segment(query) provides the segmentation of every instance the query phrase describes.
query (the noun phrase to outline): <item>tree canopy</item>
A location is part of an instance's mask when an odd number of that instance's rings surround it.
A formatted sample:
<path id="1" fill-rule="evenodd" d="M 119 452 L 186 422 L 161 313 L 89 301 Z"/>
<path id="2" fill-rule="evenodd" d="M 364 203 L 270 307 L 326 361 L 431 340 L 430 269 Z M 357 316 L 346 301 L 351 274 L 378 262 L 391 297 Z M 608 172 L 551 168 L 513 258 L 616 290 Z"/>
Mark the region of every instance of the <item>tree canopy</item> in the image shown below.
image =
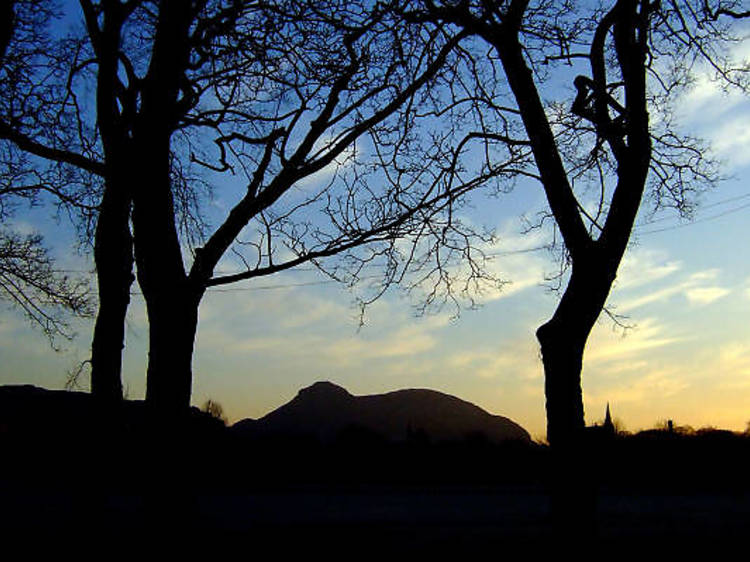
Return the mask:
<path id="1" fill-rule="evenodd" d="M 83 279 L 73 277 L 58 270 L 52 255 L 40 234 L 20 232 L 9 223 L 21 208 L 40 205 L 43 199 L 52 199 L 62 213 L 86 214 L 93 210 L 87 204 L 87 191 L 60 167 L 47 165 L 31 157 L 18 146 L 10 143 L 3 143 L 0 147 L 0 298 L 20 308 L 31 323 L 42 331 L 55 347 L 60 337 L 69 339 L 74 335 L 67 320 L 71 316 L 88 316 L 92 314 L 88 283 Z M 15 95 L 18 90 L 26 90 L 36 79 L 35 65 L 52 44 L 47 23 L 55 15 L 54 6 L 19 0 L 13 0 L 2 4 L 2 26 L 0 30 L 0 103 L 6 111 L 15 103 L 24 105 L 17 113 L 33 112 L 34 98 L 22 100 Z M 0 125 L 0 137 L 6 131 L 5 127 Z"/>
<path id="2" fill-rule="evenodd" d="M 468 33 L 491 50 L 485 56 L 500 77 L 492 92 L 482 74 L 483 95 L 472 109 L 481 115 L 496 108 L 500 99 L 513 101 L 506 114 L 524 133 L 534 160 L 527 163 L 544 190 L 549 209 L 540 224 L 551 218 L 564 246 L 563 271 L 566 284 L 554 316 L 537 330 L 545 371 L 548 435 L 551 444 L 575 442 L 584 427 L 581 375 L 585 345 L 591 330 L 604 308 L 644 198 L 650 198 L 655 208 L 673 207 L 682 213 L 690 213 L 695 194 L 718 181 L 717 167 L 698 140 L 681 132 L 672 115 L 673 104 L 680 92 L 690 84 L 696 63 L 709 64 L 727 85 L 747 88 L 747 65 L 734 66 L 728 47 L 740 38 L 720 15 L 741 16 L 736 2 L 720 3 L 711 8 L 707 2 L 650 2 L 646 0 L 620 0 L 602 3 L 541 2 L 513 0 L 501 2 L 424 2 L 406 15 L 413 20 L 448 23 Z M 574 95 L 569 105 L 544 102 L 555 80 L 570 80 Z"/>
<path id="3" fill-rule="evenodd" d="M 747 16 L 740 2 L 613 0 L 609 2 L 457 1 L 381 2 L 326 0 L 259 2 L 247 0 L 80 0 L 80 12 L 63 14 L 75 23 L 70 33 L 17 42 L 18 54 L 4 76 L 0 137 L 7 154 L 8 185 L 16 189 L 15 162 L 33 162 L 34 170 L 81 219 L 96 217 L 96 226 L 82 229 L 92 234 L 100 303 L 93 347 L 95 388 L 111 397 L 120 396 L 119 369 L 124 317 L 135 270 L 147 305 L 149 325 L 148 402 L 170 410 L 189 404 L 192 377 L 191 362 L 201 300 L 207 289 L 312 263 L 333 279 L 354 282 L 370 267 L 384 274 L 373 298 L 398 281 L 425 287 L 426 306 L 468 294 L 493 278 L 484 267 L 481 245 L 493 236 L 472 225 L 461 204 L 475 188 L 500 195 L 522 179 L 539 182 L 550 208 L 536 226 L 552 223 L 563 246 L 561 280 L 565 288 L 554 316 L 537 331 L 545 364 L 550 441 L 570 439 L 584 424 L 580 378 L 587 337 L 606 303 L 642 203 L 690 214 L 695 194 L 719 180 L 718 169 L 698 140 L 682 132 L 673 115 L 673 101 L 690 84 L 695 64 L 708 64 L 728 87 L 746 88 L 746 66 L 735 65 L 728 49 L 740 39 L 733 24 Z M 204 204 L 218 196 L 227 211 L 222 214 Z M 461 279 L 448 265 L 462 262 Z"/>

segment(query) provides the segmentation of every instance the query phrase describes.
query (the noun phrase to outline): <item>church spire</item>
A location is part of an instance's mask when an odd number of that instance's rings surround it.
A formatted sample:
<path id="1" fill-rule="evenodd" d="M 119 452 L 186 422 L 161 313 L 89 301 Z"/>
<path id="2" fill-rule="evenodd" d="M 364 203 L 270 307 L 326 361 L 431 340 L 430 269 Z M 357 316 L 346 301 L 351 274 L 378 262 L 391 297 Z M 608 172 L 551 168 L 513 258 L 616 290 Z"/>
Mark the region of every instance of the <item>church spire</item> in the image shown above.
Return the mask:
<path id="1" fill-rule="evenodd" d="M 607 402 L 605 418 L 603 425 L 603 428 L 609 433 L 614 434 L 615 430 L 614 425 L 612 421 L 609 402 Z"/>

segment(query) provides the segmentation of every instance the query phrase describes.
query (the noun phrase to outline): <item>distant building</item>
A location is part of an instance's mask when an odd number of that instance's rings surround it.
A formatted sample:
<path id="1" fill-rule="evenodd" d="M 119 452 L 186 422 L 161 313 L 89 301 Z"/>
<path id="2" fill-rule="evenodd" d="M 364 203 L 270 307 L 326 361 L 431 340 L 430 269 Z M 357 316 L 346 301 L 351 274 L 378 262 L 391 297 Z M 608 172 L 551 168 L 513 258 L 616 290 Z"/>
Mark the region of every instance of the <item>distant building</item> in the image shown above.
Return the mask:
<path id="1" fill-rule="evenodd" d="M 606 407 L 605 419 L 602 428 L 604 434 L 610 436 L 614 436 L 616 432 L 615 427 L 612 421 L 610 410 L 609 401 Z"/>
<path id="2" fill-rule="evenodd" d="M 607 403 L 604 422 L 600 425 L 596 424 L 587 428 L 586 431 L 590 439 L 593 439 L 593 442 L 601 444 L 614 439 L 616 431 L 612 418 L 609 403 Z"/>

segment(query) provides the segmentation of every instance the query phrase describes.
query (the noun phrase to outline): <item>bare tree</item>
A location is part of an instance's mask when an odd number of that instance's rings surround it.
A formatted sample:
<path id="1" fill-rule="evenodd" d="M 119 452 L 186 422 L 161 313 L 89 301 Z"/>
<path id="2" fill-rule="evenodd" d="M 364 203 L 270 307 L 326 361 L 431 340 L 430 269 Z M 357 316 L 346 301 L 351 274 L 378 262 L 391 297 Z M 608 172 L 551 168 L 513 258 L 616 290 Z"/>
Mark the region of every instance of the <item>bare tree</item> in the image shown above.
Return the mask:
<path id="1" fill-rule="evenodd" d="M 462 34 L 402 21 L 393 3 L 322 1 L 260 3 L 247 0 L 80 1 L 84 26 L 35 55 L 35 66 L 12 82 L 0 123 L 0 136 L 21 155 L 28 155 L 71 180 L 67 193 L 83 193 L 96 202 L 94 245 L 100 302 L 92 349 L 92 390 L 98 395 L 115 399 L 121 395 L 120 368 L 124 319 L 135 260 L 148 312 L 150 331 L 147 401 L 169 411 L 186 407 L 190 399 L 192 353 L 199 303 L 208 287 L 268 275 L 310 262 L 336 279 L 352 283 L 373 265 L 385 273 L 375 295 L 405 276 L 406 269 L 429 267 L 422 281 L 448 285 L 447 295 L 456 294 L 447 264 L 468 257 L 464 289 L 484 278 L 472 240 L 483 239 L 453 214 L 461 195 L 512 168 L 529 155 L 511 142 L 506 159 L 473 167 L 480 175 L 459 182 L 458 154 L 474 141 L 496 142 L 499 134 L 466 136 L 459 125 L 438 134 L 435 127 L 446 117 L 437 90 L 449 90 L 461 53 L 456 50 Z M 199 208 L 204 185 L 221 185 L 227 196 L 241 194 L 226 217 L 201 215 Z M 221 263 L 243 265 L 233 274 L 214 273 Z M 448 98 L 453 111 L 466 100 Z"/>
<path id="2" fill-rule="evenodd" d="M 0 229 L 0 298 L 19 307 L 32 324 L 40 328 L 55 348 L 57 337 L 70 339 L 73 334 L 67 319 L 69 315 L 88 316 L 92 313 L 87 283 L 56 271 L 54 261 L 41 236 L 37 234 L 21 234 L 4 225 Z M 42 195 L 51 195 L 59 205 L 81 209 L 88 208 L 78 194 L 70 194 L 56 170 L 40 170 L 13 146 L 3 145 L 0 149 L 0 221 L 5 224 L 13 215 L 19 205 L 37 205 Z M 21 0 L 3 1 L 0 29 L 0 82 L 4 93 L 13 87 L 11 83 L 29 62 L 28 58 L 46 46 L 43 28 L 45 19 L 53 14 L 49 5 L 35 6 Z"/>
<path id="3" fill-rule="evenodd" d="M 594 324 L 604 308 L 644 197 L 648 192 L 657 208 L 670 206 L 689 214 L 695 193 L 718 180 L 717 169 L 698 140 L 680 135 L 670 113 L 670 103 L 690 81 L 692 69 L 700 61 L 708 63 L 725 82 L 742 86 L 743 68 L 732 68 L 726 49 L 733 40 L 730 27 L 721 22 L 721 15 L 740 17 L 739 2 L 696 2 L 621 0 L 603 3 L 531 2 L 527 0 L 436 2 L 428 0 L 406 14 L 411 20 L 450 23 L 487 45 L 512 99 L 532 150 L 539 182 L 544 190 L 552 218 L 565 246 L 564 276 L 568 279 L 553 317 L 537 330 L 545 372 L 545 388 L 549 442 L 561 446 L 577 442 L 584 424 L 581 378 L 585 345 Z M 556 69 L 573 82 L 576 98 L 567 106 L 545 104 L 543 96 L 549 93 Z M 659 120 L 650 120 L 649 112 L 659 112 Z"/>
<path id="4" fill-rule="evenodd" d="M 3 229 L 0 233 L 0 297 L 19 307 L 28 319 L 48 337 L 52 346 L 57 350 L 57 337 L 71 339 L 74 334 L 67 319 L 70 314 L 84 318 L 91 315 L 91 307 L 87 282 L 59 273 L 54 268 L 54 262 L 40 235 L 22 235 Z"/>
<path id="5" fill-rule="evenodd" d="M 227 424 L 227 419 L 224 413 L 223 406 L 222 408 L 221 404 L 211 399 L 206 400 L 201 408 L 202 411 L 219 420 L 225 425 Z"/>
<path id="6" fill-rule="evenodd" d="M 435 234 L 447 241 L 453 234 L 450 214 L 455 199 L 478 184 L 444 183 L 442 173 L 430 178 L 423 170 L 393 170 L 403 178 L 392 183 L 379 176 L 379 158 L 417 147 L 416 126 L 423 88 L 439 76 L 461 38 L 434 27 L 431 31 L 406 23 L 385 5 L 353 2 L 280 2 L 269 6 L 234 2 L 208 25 L 200 17 L 211 6 L 204 3 L 162 3 L 154 21 L 155 31 L 148 70 L 138 82 L 141 102 L 133 131 L 135 158 L 149 175 L 133 180 L 133 225 L 138 278 L 147 303 L 150 332 L 147 401 L 168 413 L 188 406 L 191 389 L 191 361 L 200 302 L 207 288 L 271 274 L 310 262 L 324 268 L 322 260 L 338 255 L 358 272 L 366 263 L 389 267 L 399 250 L 396 241 L 409 236 L 424 239 Z M 187 148 L 190 163 L 218 174 L 237 174 L 244 182 L 243 194 L 215 229 L 195 248 L 192 266 L 185 268 L 175 215 L 175 177 L 170 175 L 170 158 L 178 160 L 177 139 Z M 246 268 L 234 274 L 216 274 L 215 269 L 231 249 Z M 450 154 L 439 154 L 446 166 L 450 166 Z M 366 245 L 371 248 L 361 255 L 355 250 Z"/>
<path id="7" fill-rule="evenodd" d="M 99 303 L 94 332 L 91 361 L 91 388 L 94 395 L 106 402 L 119 401 L 122 396 L 121 373 L 121 355 L 124 344 L 124 323 L 132 280 L 132 245 L 129 228 L 129 201 L 117 172 L 116 159 L 106 162 L 103 148 L 107 143 L 96 127 L 97 116 L 101 113 L 105 132 L 118 126 L 99 106 L 98 99 L 93 115 L 88 104 L 87 88 L 98 80 L 106 84 L 106 69 L 97 76 L 90 71 L 93 64 L 85 37 L 67 32 L 61 25 L 66 14 L 59 3 L 49 0 L 38 2 L 16 0 L 13 7 L 20 30 L 11 42 L 5 65 L 0 122 L 0 135 L 10 156 L 5 163 L 10 181 L 7 186 L 15 192 L 34 196 L 41 190 L 54 193 L 80 229 L 85 245 L 94 239 L 94 251 L 99 289 Z M 21 162 L 33 181 L 28 183 L 17 171 Z"/>

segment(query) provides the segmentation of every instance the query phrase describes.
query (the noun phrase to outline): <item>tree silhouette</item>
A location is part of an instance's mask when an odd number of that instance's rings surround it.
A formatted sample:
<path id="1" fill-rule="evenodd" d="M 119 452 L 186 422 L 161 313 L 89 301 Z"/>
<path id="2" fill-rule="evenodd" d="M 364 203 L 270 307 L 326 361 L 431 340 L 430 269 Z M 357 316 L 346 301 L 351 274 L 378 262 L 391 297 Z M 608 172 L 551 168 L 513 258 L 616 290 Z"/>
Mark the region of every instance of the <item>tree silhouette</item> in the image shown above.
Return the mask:
<path id="1" fill-rule="evenodd" d="M 58 337 L 69 339 L 73 336 L 66 315 L 90 316 L 91 308 L 87 283 L 56 271 L 53 259 L 39 234 L 22 234 L 5 225 L 20 205 L 36 206 L 43 194 L 51 195 L 59 205 L 86 211 L 88 207 L 81 193 L 71 192 L 66 181 L 61 178 L 57 170 L 41 169 L 11 145 L 0 145 L 0 220 L 3 224 L 0 228 L 0 297 L 21 309 L 26 317 L 48 337 L 54 348 Z M 21 0 L 5 1 L 0 8 L 0 97 L 4 106 L 11 98 L 19 77 L 33 65 L 33 57 L 50 45 L 44 31 L 45 20 L 52 15 L 50 6 L 44 4 L 40 6 Z"/>
<path id="2" fill-rule="evenodd" d="M 516 118 L 525 130 L 536 168 L 535 176 L 544 190 L 550 213 L 565 246 L 564 273 L 569 277 L 553 317 L 537 330 L 544 365 L 548 439 L 553 446 L 576 443 L 584 426 L 581 376 L 585 343 L 606 302 L 646 192 L 650 194 L 656 208 L 673 207 L 689 215 L 694 193 L 718 180 L 715 166 L 698 140 L 678 134 L 669 105 L 689 82 L 693 68 L 699 62 L 707 62 L 726 83 L 742 86 L 744 68 L 732 68 L 726 49 L 734 38 L 720 14 L 738 13 L 736 2 L 666 2 L 619 0 L 605 3 L 606 8 L 590 4 L 535 2 L 512 0 L 500 2 L 426 2 L 406 15 L 413 20 L 449 22 L 490 46 L 504 90 L 517 104 L 507 111 L 508 119 Z M 542 101 L 553 85 L 554 70 L 572 78 L 573 69 L 584 71 L 572 80 L 576 95 L 570 106 L 547 105 Z M 491 98 L 476 106 L 478 111 L 497 103 Z M 649 112 L 658 113 L 659 119 L 650 119 Z"/>
<path id="3" fill-rule="evenodd" d="M 93 235 L 100 303 L 92 346 L 92 393 L 108 400 L 121 398 L 121 353 L 134 261 L 147 307 L 149 326 L 147 401 L 169 411 L 186 408 L 190 400 L 192 352 L 199 304 L 207 288 L 271 274 L 310 262 L 334 278 L 351 284 L 371 265 L 384 272 L 381 290 L 404 275 L 397 263 L 431 268 L 425 277 L 447 285 L 455 281 L 444 266 L 459 256 L 467 257 L 470 267 L 465 284 L 483 277 L 471 241 L 484 238 L 452 215 L 459 197 L 482 182 L 455 182 L 456 150 L 434 131 L 441 101 L 429 92 L 449 82 L 446 77 L 462 55 L 455 51 L 462 34 L 404 21 L 390 3 L 323 1 L 258 3 L 245 0 L 145 1 L 80 0 L 83 25 L 46 37 L 46 47 L 33 54 L 30 71 L 10 82 L 0 123 L 0 135 L 16 153 L 59 173 L 66 191 L 89 202 L 87 219 L 97 219 Z M 205 186 L 239 198 L 225 217 L 201 214 Z M 232 274 L 214 273 L 223 264 L 230 264 L 227 254 L 243 267 Z M 493 170 L 513 166 L 519 155 L 511 151 Z M 443 136 L 461 139 L 458 128 Z"/>
<path id="4" fill-rule="evenodd" d="M 221 404 L 211 399 L 207 399 L 204 403 L 201 409 L 208 414 L 220 421 L 225 425 L 227 424 L 227 419 L 224 413 L 223 406 L 222 408 Z"/>
<path id="5" fill-rule="evenodd" d="M 15 58 L 17 70 L 4 83 L 0 133 L 15 158 L 33 158 L 68 200 L 87 200 L 77 208 L 90 217 L 94 199 L 98 213 L 93 245 L 101 300 L 92 349 L 92 388 L 97 395 L 119 398 L 123 324 L 135 262 L 150 321 L 147 401 L 171 411 L 188 406 L 191 389 L 191 361 L 200 301 L 210 287 L 272 274 L 310 262 L 336 279 L 353 282 L 371 265 L 385 272 L 381 289 L 404 278 L 406 269 L 426 268 L 427 300 L 435 299 L 439 284 L 450 294 L 456 290 L 444 264 L 459 256 L 469 261 L 468 285 L 483 276 L 473 243 L 479 236 L 454 216 L 461 194 L 492 181 L 499 192 L 520 176 L 539 180 L 565 247 L 568 282 L 553 318 L 538 330 L 545 370 L 549 438 L 552 443 L 574 440 L 584 423 L 580 378 L 585 342 L 608 297 L 647 186 L 656 206 L 691 212 L 691 194 L 717 177 L 696 140 L 678 135 L 669 114 L 669 99 L 688 83 L 693 62 L 706 59 L 726 82 L 740 84 L 722 51 L 731 30 L 723 21 L 745 17 L 737 2 L 665 4 L 618 0 L 609 9 L 527 1 L 387 3 L 326 1 L 256 3 L 245 0 L 80 1 L 85 26 L 69 36 L 46 36 L 42 46 Z M 548 75 L 583 61 L 588 66 L 573 80 L 575 98 L 568 107 L 543 104 Z M 227 216 L 200 215 L 203 185 L 238 197 Z M 242 264 L 241 271 L 223 273 L 217 269 Z M 593 189 L 599 197 L 594 205 L 586 204 Z M 649 111 L 660 111 L 660 119 L 649 121 Z"/>
<path id="6" fill-rule="evenodd" d="M 437 79 L 461 37 L 403 22 L 387 5 L 355 2 L 282 2 L 268 7 L 236 2 L 229 5 L 226 18 L 209 27 L 194 22 L 204 5 L 161 3 L 149 67 L 146 72 L 133 135 L 139 160 L 150 176 L 134 183 L 133 222 L 138 279 L 147 303 L 150 332 L 147 401 L 170 413 L 189 404 L 192 354 L 200 302 L 207 288 L 270 274 L 310 262 L 323 268 L 322 259 L 342 255 L 358 271 L 370 263 L 389 268 L 400 251 L 395 241 L 401 238 L 456 237 L 456 248 L 466 248 L 470 236 L 458 231 L 450 216 L 454 200 L 475 185 L 446 185 L 420 168 L 393 170 L 403 178 L 393 184 L 379 179 L 379 161 L 402 151 L 413 155 L 418 148 L 417 124 L 423 86 Z M 196 246 L 191 267 L 185 268 L 176 226 L 169 168 L 173 138 L 178 133 L 188 148 L 189 162 L 217 174 L 244 176 L 243 194 L 220 224 Z M 244 270 L 231 274 L 214 273 L 234 243 Z M 359 254 L 357 249 L 366 245 L 371 249 Z"/>

